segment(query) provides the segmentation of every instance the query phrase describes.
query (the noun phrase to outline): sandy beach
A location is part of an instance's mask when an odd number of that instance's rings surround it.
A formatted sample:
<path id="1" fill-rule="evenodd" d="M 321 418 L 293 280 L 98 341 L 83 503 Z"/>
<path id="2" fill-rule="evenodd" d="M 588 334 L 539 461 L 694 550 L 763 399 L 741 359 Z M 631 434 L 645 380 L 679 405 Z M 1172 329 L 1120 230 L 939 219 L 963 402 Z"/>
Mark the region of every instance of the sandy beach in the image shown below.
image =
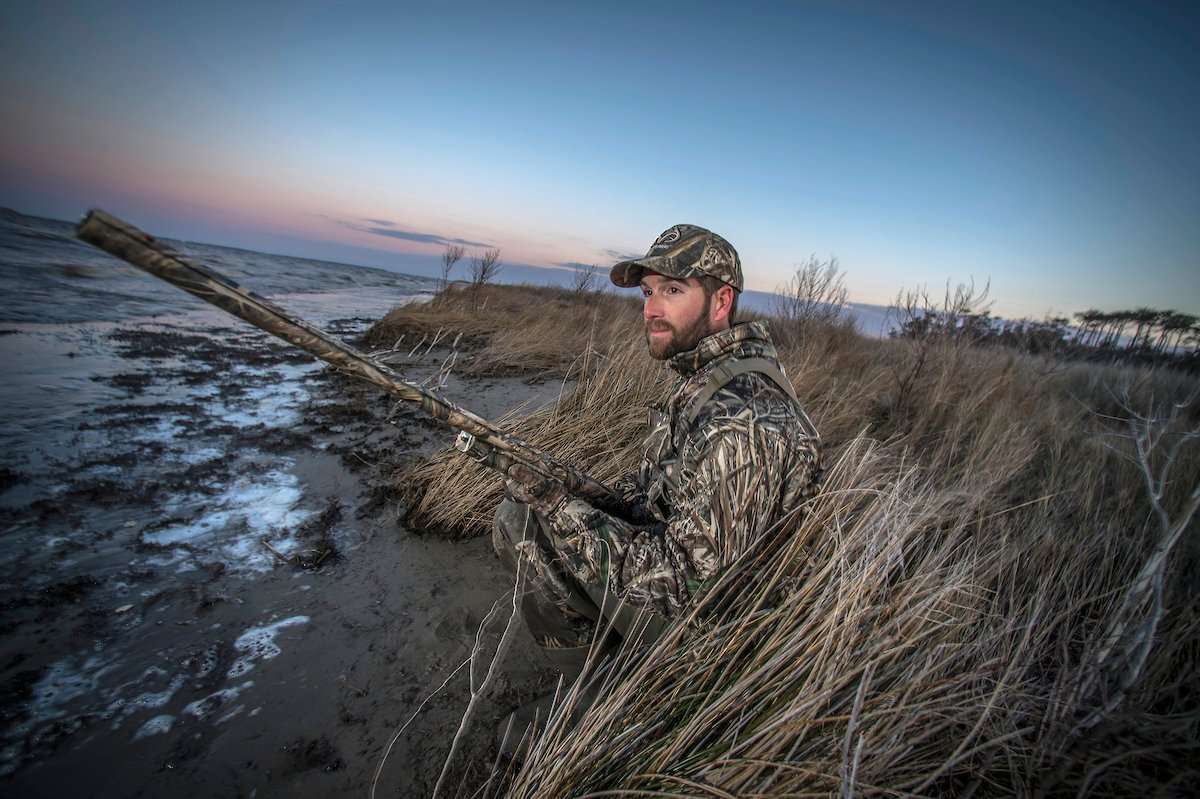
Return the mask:
<path id="1" fill-rule="evenodd" d="M 469 695 L 466 670 L 455 671 L 475 647 L 495 647 L 496 629 L 480 625 L 495 604 L 502 625 L 509 586 L 485 539 L 456 543 L 406 530 L 392 471 L 451 442 L 454 433 L 218 311 L 182 304 L 175 312 L 111 321 L 7 324 L 0 341 L 10 378 L 3 392 L 6 453 L 0 478 L 0 521 L 6 552 L 0 579 L 4 732 L 0 742 L 0 793 L 13 796 L 288 796 L 365 795 L 386 747 L 403 725 L 380 775 L 378 796 L 427 795 L 438 775 Z M 552 678 L 544 665 L 517 646 L 476 719 L 455 772 L 484 767 L 496 718 Z M 411 279 L 407 292 L 292 292 L 283 301 L 347 340 L 355 340 L 376 316 L 421 290 Z M 554 399 L 560 387 L 511 379 L 461 379 L 451 374 L 445 392 L 485 416 Z M 424 347 L 390 356 L 410 379 L 433 379 L 451 350 Z"/>

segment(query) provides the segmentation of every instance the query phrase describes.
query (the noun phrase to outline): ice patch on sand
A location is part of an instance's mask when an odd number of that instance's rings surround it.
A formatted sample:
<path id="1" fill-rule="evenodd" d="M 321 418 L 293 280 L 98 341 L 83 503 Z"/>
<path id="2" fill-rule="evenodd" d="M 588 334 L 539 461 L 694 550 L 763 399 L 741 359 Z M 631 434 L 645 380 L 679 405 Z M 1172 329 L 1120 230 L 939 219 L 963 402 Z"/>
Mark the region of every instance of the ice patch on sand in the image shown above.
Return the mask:
<path id="1" fill-rule="evenodd" d="M 212 644 L 204 651 L 197 661 L 196 667 L 195 677 L 199 679 L 206 677 L 214 671 L 219 661 L 219 646 L 216 644 Z"/>
<path id="2" fill-rule="evenodd" d="M 74 658 L 67 658 L 56 662 L 48 667 L 33 689 L 29 713 L 30 720 L 35 723 L 62 717 L 65 713 L 64 706 L 74 700 L 96 691 L 102 675 L 112 668 L 97 656 L 90 656 L 76 669 Z"/>
<path id="3" fill-rule="evenodd" d="M 246 681 L 238 686 L 219 690 L 201 699 L 190 703 L 184 707 L 183 713 L 200 719 L 204 719 L 213 714 L 216 710 L 230 703 L 238 697 L 240 693 L 254 685 L 254 681 Z"/>
<path id="4" fill-rule="evenodd" d="M 309 392 L 302 382 L 304 377 L 320 369 L 322 364 L 316 362 L 303 364 L 281 364 L 273 369 L 282 375 L 266 384 L 250 387 L 234 402 L 217 400 L 207 403 L 206 410 L 212 417 L 224 423 L 242 427 L 265 425 L 269 427 L 284 427 L 296 424 L 300 419 L 300 410 L 303 404 L 311 398 Z M 240 376 L 248 382 L 260 375 L 253 368 L 240 366 L 232 370 L 231 380 L 236 382 Z"/>
<path id="5" fill-rule="evenodd" d="M 275 546 L 285 551 L 296 542 L 287 538 L 279 539 L 280 531 L 294 529 L 313 513 L 298 507 L 302 496 L 299 479 L 293 474 L 272 468 L 264 473 L 242 476 L 215 496 L 191 495 L 168 504 L 167 513 L 182 516 L 201 513 L 195 520 L 143 534 L 143 539 L 150 544 L 168 546 L 186 543 L 194 546 L 215 547 L 216 554 L 232 566 L 239 566 L 257 571 L 268 571 L 274 566 L 274 560 L 261 544 L 262 537 L 270 535 Z M 291 460 L 281 458 L 281 466 L 291 466 Z"/>
<path id="6" fill-rule="evenodd" d="M 133 740 L 136 741 L 150 736 L 169 732 L 173 726 L 176 717 L 166 714 L 162 714 L 154 717 L 146 721 L 133 736 Z"/>
<path id="7" fill-rule="evenodd" d="M 145 562 L 148 566 L 162 567 L 173 566 L 182 562 L 189 557 L 190 553 L 186 549 L 180 548 L 176 548 L 167 553 L 147 558 Z M 147 540 L 153 541 L 151 533 L 143 537 Z"/>
<path id="8" fill-rule="evenodd" d="M 128 700 L 119 698 L 112 702 L 104 715 L 118 715 L 113 724 L 113 729 L 118 729 L 123 719 L 139 711 L 155 709 L 163 707 L 185 683 L 186 679 L 185 675 L 175 675 L 161 691 L 146 691 Z M 115 693 L 119 693 L 128 687 L 144 685 L 152 681 L 166 679 L 167 673 L 163 669 L 153 666 L 146 669 L 137 681 L 120 687 Z"/>
<path id="9" fill-rule="evenodd" d="M 243 654 L 231 666 L 227 675 L 229 679 L 235 679 L 253 670 L 255 661 L 271 659 L 281 654 L 281 650 L 275 642 L 276 635 L 285 627 L 306 624 L 311 620 L 308 616 L 293 616 L 264 626 L 251 628 L 242 634 L 234 643 L 234 648 Z"/>
<path id="10" fill-rule="evenodd" d="M 180 454 L 180 460 L 189 465 L 196 465 L 225 457 L 227 453 L 218 447 L 206 446 L 193 449 L 186 450 Z"/>
<path id="11" fill-rule="evenodd" d="M 240 382 L 248 387 L 237 398 L 222 398 L 216 386 L 204 385 L 190 388 L 179 401 L 196 409 L 194 414 L 165 413 L 151 420 L 144 420 L 135 431 L 132 441 L 183 447 L 178 457 L 183 462 L 192 466 L 227 454 L 216 447 L 198 445 L 189 439 L 193 434 L 189 428 L 199 419 L 210 419 L 213 424 L 249 428 L 264 425 L 272 428 L 289 426 L 299 423 L 302 406 L 312 398 L 303 380 L 322 366 L 315 362 L 300 364 L 282 364 L 272 367 L 270 378 L 263 383 L 264 376 L 254 367 L 237 365 L 223 377 L 236 386 Z"/>
<path id="12" fill-rule="evenodd" d="M 153 422 L 148 422 L 141 426 L 132 437 L 133 442 L 145 444 L 155 443 L 164 444 L 174 443 L 181 433 L 178 423 L 184 420 L 183 416 L 176 414 L 167 414 L 156 418 Z"/>
<path id="13" fill-rule="evenodd" d="M 83 658 L 74 656 L 65 658 L 49 665 L 32 688 L 30 698 L 26 706 L 26 719 L 3 730 L 4 747 L 0 747 L 0 777 L 7 776 L 17 768 L 26 745 L 21 741 L 41 726 L 42 731 L 52 727 L 55 733 L 63 735 L 73 734 L 84 725 L 80 715 L 68 715 L 67 705 L 97 692 L 101 677 L 114 667 L 96 655 Z"/>
<path id="14" fill-rule="evenodd" d="M 185 681 L 183 675 L 176 675 L 164 690 L 156 692 L 145 692 L 135 697 L 126 704 L 124 712 L 128 713 L 143 709 L 151 709 L 164 706 Z"/>

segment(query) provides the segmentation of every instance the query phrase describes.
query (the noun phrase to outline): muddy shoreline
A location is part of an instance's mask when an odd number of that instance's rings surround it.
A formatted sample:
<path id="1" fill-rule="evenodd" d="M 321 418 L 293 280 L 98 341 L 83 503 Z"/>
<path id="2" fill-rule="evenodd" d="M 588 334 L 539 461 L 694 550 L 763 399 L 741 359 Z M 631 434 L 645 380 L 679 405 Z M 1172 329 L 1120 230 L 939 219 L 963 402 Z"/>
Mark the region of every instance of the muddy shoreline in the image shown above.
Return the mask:
<path id="1" fill-rule="evenodd" d="M 429 700 L 478 643 L 494 648 L 502 622 L 481 630 L 481 622 L 510 587 L 484 539 L 455 543 L 404 529 L 395 471 L 452 440 L 450 431 L 244 326 L 197 317 L 131 322 L 39 343 L 25 330 L 12 334 L 62 372 L 44 391 L 71 395 L 74 411 L 6 408 L 6 435 L 38 442 L 8 456 L 0 470 L 0 523 L 7 554 L 0 576 L 1 716 L 0 794 L 18 796 L 287 796 L 366 795 L 384 751 L 397 729 L 425 704 L 393 747 L 378 782 L 378 796 L 429 795 L 469 695 L 462 671 Z M 454 777 L 474 785 L 486 770 L 495 720 L 553 679 L 520 630 L 491 696 L 479 711 Z M 555 399 L 559 387 L 510 379 L 470 380 L 451 376 L 445 393 L 486 416 Z M 399 365 L 412 380 L 432 377 L 449 352 L 399 353 Z M 370 322 L 366 316 L 325 320 L 327 329 L 353 340 Z"/>

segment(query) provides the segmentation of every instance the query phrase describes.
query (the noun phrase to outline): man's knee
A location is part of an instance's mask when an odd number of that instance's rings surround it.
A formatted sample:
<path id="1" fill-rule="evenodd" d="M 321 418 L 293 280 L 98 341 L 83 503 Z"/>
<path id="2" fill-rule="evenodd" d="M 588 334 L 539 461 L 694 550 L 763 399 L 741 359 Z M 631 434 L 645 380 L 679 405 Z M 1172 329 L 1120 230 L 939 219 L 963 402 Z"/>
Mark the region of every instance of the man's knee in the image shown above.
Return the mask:
<path id="1" fill-rule="evenodd" d="M 492 542 L 495 551 L 502 561 L 515 566 L 517 555 L 516 544 L 524 540 L 526 526 L 532 513 L 528 505 L 504 498 L 499 505 L 495 513 L 492 534 Z"/>

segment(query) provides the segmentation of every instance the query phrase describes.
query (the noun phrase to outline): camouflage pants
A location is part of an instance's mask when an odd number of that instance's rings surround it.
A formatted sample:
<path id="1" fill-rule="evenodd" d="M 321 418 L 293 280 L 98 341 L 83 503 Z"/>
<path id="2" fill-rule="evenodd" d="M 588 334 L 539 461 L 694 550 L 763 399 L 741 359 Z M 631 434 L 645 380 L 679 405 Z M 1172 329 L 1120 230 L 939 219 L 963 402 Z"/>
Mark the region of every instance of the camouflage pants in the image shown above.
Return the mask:
<path id="1" fill-rule="evenodd" d="M 598 625 L 608 630 L 607 638 L 598 644 L 603 650 L 616 649 L 623 639 L 635 636 L 644 644 L 656 640 L 667 626 L 667 620 L 655 613 L 630 606 L 605 590 L 605 586 L 582 583 L 563 565 L 546 532 L 546 521 L 529 506 L 506 499 L 497 507 L 493 529 L 493 545 L 498 556 L 508 569 L 515 573 L 521 564 L 520 608 L 529 630 L 550 659 L 571 679 L 581 672 Z"/>

